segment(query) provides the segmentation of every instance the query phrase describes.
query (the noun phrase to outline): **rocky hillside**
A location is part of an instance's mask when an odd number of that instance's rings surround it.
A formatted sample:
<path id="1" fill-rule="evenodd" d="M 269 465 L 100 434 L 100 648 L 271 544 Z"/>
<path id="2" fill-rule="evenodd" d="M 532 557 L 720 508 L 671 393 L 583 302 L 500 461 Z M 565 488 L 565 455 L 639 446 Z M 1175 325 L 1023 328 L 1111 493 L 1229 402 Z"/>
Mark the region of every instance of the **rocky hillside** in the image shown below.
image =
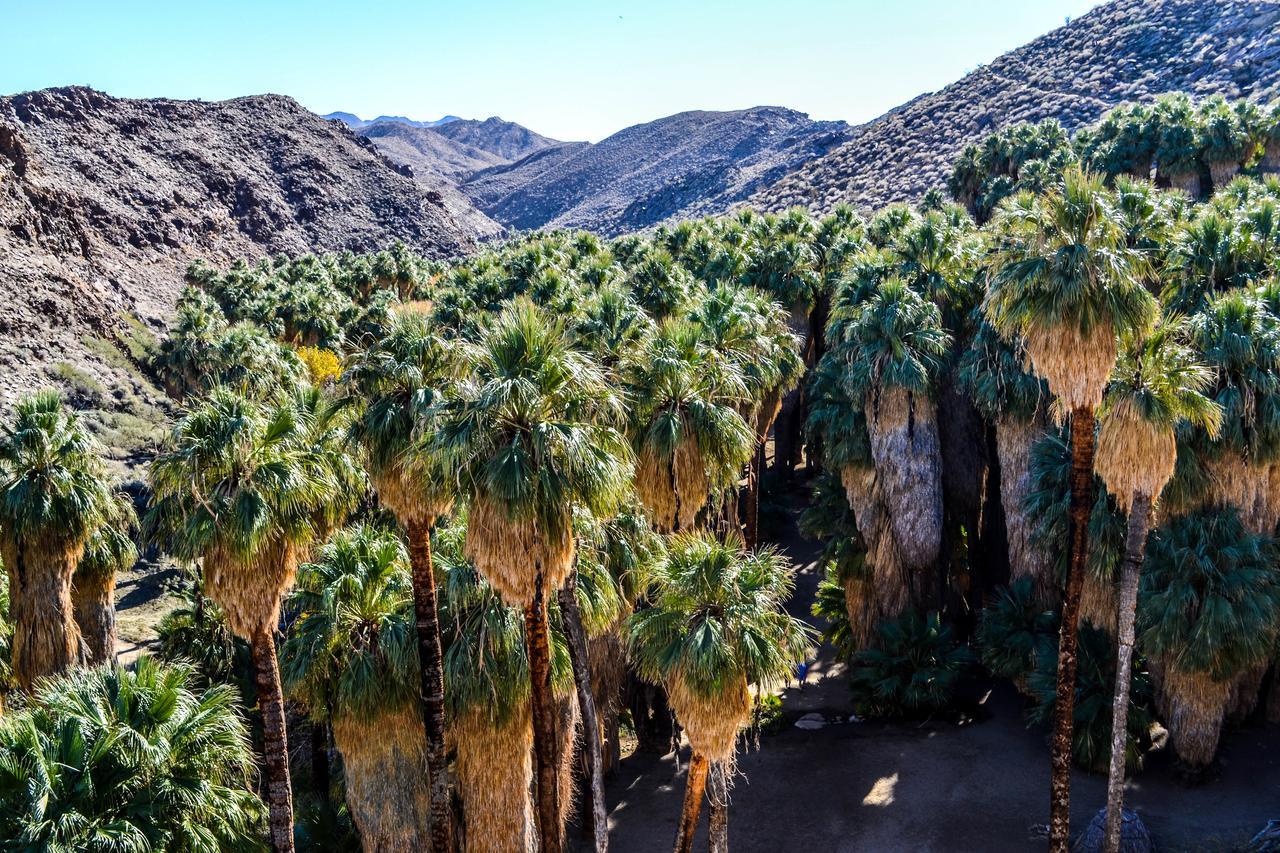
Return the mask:
<path id="1" fill-rule="evenodd" d="M 396 120 L 379 121 L 357 128 L 357 134 L 372 141 L 377 149 L 395 163 L 409 166 L 415 175 L 431 176 L 451 182 L 461 181 L 478 171 L 498 166 L 504 166 L 535 152 L 561 143 L 538 134 L 518 124 L 492 117 L 483 121 L 457 119 L 438 124 L 409 124 Z"/>
<path id="2" fill-rule="evenodd" d="M 778 107 L 761 107 L 729 112 L 690 111 L 626 129 L 594 145 L 572 142 L 544 149 L 509 166 L 485 170 L 462 182 L 461 188 L 487 215 L 512 228 L 586 227 L 610 236 L 645 228 L 669 219 L 721 211 L 847 141 L 850 130 L 844 122 L 815 122 L 802 113 Z"/>
<path id="3" fill-rule="evenodd" d="M 147 391 L 136 362 L 171 313 L 186 265 L 197 256 L 220 261 L 269 253 L 376 249 L 398 239 L 434 256 L 461 254 L 498 227 L 457 195 L 428 188 L 406 176 L 365 141 L 337 123 L 321 119 L 287 98 L 269 95 L 217 102 L 118 99 L 78 86 L 0 97 L 0 277 L 6 298 L 0 303 L 0 409 L 7 408 L 20 393 L 54 381 L 105 409 Z"/>
<path id="4" fill-rule="evenodd" d="M 490 153 L 508 162 L 513 162 L 544 148 L 562 144 L 558 141 L 538 134 L 519 124 L 507 121 L 495 116 L 484 120 L 458 120 L 435 126 L 433 130 L 438 134 L 461 144 Z"/>
<path id="5" fill-rule="evenodd" d="M 847 143 L 754 195 L 747 203 L 772 210 L 801 204 L 822 212 L 843 201 L 870 208 L 894 201 L 915 201 L 930 187 L 943 185 L 955 155 L 964 147 L 1004 125 L 1055 118 L 1069 129 L 1095 121 L 1104 111 L 1124 101 L 1145 100 L 1173 90 L 1270 100 L 1280 95 L 1280 4 L 1271 0 L 1115 0 L 1001 57 L 938 92 L 926 94 L 859 128 Z"/>

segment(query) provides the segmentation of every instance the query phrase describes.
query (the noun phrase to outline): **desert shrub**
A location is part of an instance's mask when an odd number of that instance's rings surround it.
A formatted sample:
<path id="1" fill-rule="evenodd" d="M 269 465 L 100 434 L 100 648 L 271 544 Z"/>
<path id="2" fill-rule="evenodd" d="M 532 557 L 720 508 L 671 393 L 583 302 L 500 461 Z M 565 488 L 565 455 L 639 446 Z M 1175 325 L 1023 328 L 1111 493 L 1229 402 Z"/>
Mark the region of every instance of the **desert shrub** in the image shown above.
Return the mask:
<path id="1" fill-rule="evenodd" d="M 303 346 L 297 348 L 296 353 L 306 367 L 313 385 L 322 386 L 327 383 L 336 381 L 341 375 L 342 369 L 340 359 L 334 351 L 319 347 Z"/>
<path id="2" fill-rule="evenodd" d="M 937 612 L 922 613 L 910 611 L 895 619 L 884 620 L 877 628 L 873 647 L 854 655 L 851 670 L 851 682 L 857 711 L 860 715 L 879 717 L 922 717 L 952 708 L 957 686 L 973 662 L 972 654 L 955 641 L 951 627 L 942 623 Z"/>

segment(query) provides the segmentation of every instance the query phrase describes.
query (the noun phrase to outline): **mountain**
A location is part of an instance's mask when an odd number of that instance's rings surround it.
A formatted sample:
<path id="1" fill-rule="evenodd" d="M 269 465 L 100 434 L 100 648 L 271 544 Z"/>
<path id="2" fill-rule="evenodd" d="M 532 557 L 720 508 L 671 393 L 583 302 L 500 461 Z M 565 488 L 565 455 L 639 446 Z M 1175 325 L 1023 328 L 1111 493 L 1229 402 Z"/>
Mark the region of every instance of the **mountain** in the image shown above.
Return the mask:
<path id="1" fill-rule="evenodd" d="M 458 143 L 490 153 L 508 162 L 518 160 L 534 152 L 560 143 L 556 140 L 538 134 L 520 125 L 494 116 L 483 121 L 471 120 L 457 120 L 433 127 L 435 132 Z"/>
<path id="2" fill-rule="evenodd" d="M 463 181 L 460 188 L 488 215 L 512 228 L 583 227 L 611 235 L 642 229 L 673 218 L 721 211 L 849 139 L 849 127 L 843 122 L 815 122 L 803 113 L 779 107 L 760 107 L 728 112 L 692 111 L 630 127 L 596 144 L 568 143 L 545 148 L 512 164 L 484 170 Z"/>
<path id="3" fill-rule="evenodd" d="M 416 121 L 403 116 L 394 116 L 382 115 L 370 120 L 364 120 L 353 114 L 348 112 L 337 111 L 326 114 L 321 118 L 340 121 L 353 129 L 361 129 L 379 123 L 395 123 L 413 127 L 435 127 L 461 120 L 458 116 L 446 115 L 436 121 Z"/>
<path id="4" fill-rule="evenodd" d="M 379 121 L 356 129 L 357 134 L 370 140 L 380 152 L 396 163 L 410 167 L 415 175 L 431 175 L 451 181 L 459 181 L 480 170 L 508 164 L 529 154 L 561 143 L 535 133 L 517 124 L 493 117 L 483 121 L 458 119 L 432 127 L 410 125 L 395 121 Z"/>
<path id="5" fill-rule="evenodd" d="M 172 311 L 186 265 L 198 256 L 220 262 L 272 253 L 378 249 L 397 239 L 438 258 L 465 252 L 499 228 L 448 186 L 434 189 L 412 179 L 347 128 L 314 115 L 287 97 L 265 95 L 218 102 L 118 99 L 88 88 L 68 87 L 0 97 L 0 278 L 6 289 L 0 305 L 0 408 L 7 408 L 19 393 L 58 379 L 105 404 L 146 390 L 132 350 L 160 332 Z"/>
<path id="6" fill-rule="evenodd" d="M 1280 95 L 1280 3 L 1248 0 L 1113 0 L 984 66 L 938 92 L 924 95 L 855 130 L 848 142 L 753 195 L 746 204 L 774 211 L 798 204 L 823 212 L 844 201 L 869 209 L 897 201 L 917 201 L 929 188 L 944 185 L 954 159 L 967 143 L 975 143 L 1003 125 L 1056 118 L 1069 130 L 1095 121 L 1103 112 L 1125 101 L 1149 100 L 1166 91 L 1183 90 L 1202 97 L 1212 94 L 1268 100 Z"/>

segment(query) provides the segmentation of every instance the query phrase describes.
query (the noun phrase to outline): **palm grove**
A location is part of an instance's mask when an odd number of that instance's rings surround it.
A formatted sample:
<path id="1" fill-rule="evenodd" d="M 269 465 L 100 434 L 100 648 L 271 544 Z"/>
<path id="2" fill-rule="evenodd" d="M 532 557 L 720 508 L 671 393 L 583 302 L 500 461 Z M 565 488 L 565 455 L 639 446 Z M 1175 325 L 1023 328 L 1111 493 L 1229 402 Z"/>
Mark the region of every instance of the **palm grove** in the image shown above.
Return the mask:
<path id="1" fill-rule="evenodd" d="M 8 708 L 0 728 L 0 834 L 25 848 L 214 850 L 362 845 L 367 850 L 561 850 L 572 817 L 599 851 L 608 845 L 603 778 L 618 763 L 621 727 L 632 726 L 641 748 L 668 751 L 685 736 L 692 751 L 675 849 L 687 851 L 707 800 L 714 846 L 727 847 L 727 798 L 740 731 L 806 656 L 814 636 L 782 609 L 793 586 L 788 560 L 761 541 L 781 493 L 808 485 L 802 529 L 825 543 L 826 576 L 813 609 L 850 665 L 855 700 L 865 715 L 914 718 L 950 708 L 960 680 L 987 672 L 1024 692 L 1029 722 L 1051 729 L 1052 850 L 1067 849 L 1071 764 L 1108 774 L 1106 846 L 1118 849 L 1125 774 L 1139 771 L 1157 719 L 1190 776 L 1210 766 L 1226 721 L 1280 713 L 1280 680 L 1273 675 L 1280 621 L 1275 529 L 1280 518 L 1280 283 L 1280 124 L 1275 109 L 1174 95 L 1118 109 L 1071 137 L 1054 123 L 1007 128 L 958 158 L 949 191 L 871 215 L 741 212 L 608 242 L 577 231 L 532 235 L 447 264 L 405 250 L 191 267 L 172 330 L 147 363 L 180 407 L 171 435 L 150 466 L 141 511 L 110 478 L 91 430 L 56 394 L 39 393 L 16 406 L 0 443 L 0 529 L 9 603 L 2 641 Z M 162 621 L 159 659 L 114 667 L 113 577 L 136 560 L 139 543 L 189 564 L 185 604 Z"/>

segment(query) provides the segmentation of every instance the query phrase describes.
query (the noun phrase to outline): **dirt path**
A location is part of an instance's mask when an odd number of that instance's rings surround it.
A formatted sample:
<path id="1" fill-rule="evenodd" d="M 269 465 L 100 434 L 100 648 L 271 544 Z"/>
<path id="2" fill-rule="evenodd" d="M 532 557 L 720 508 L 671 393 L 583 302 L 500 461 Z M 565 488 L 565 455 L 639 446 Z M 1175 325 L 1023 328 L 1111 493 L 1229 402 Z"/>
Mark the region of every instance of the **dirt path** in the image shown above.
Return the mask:
<path id="1" fill-rule="evenodd" d="M 1009 684 L 998 684 L 983 698 L 984 720 L 963 726 L 946 723 L 917 725 L 841 721 L 810 731 L 789 725 L 779 734 L 762 738 L 760 750 L 739 756 L 740 776 L 732 798 L 730 832 L 735 853 L 775 853 L 787 851 L 1043 851 L 1048 812 L 1049 761 L 1044 732 L 1024 726 L 1021 699 Z M 1165 851 L 1234 850 L 1280 813 L 1280 731 L 1275 727 L 1251 727 L 1225 735 L 1217 779 L 1191 789 L 1177 781 L 1168 755 L 1153 755 L 1145 771 L 1130 786 L 1127 796 Z M 610 846 L 613 853 L 647 853 L 668 848 L 676 830 L 688 755 L 684 749 L 677 770 L 675 757 L 635 754 L 624 759 L 607 789 L 610 812 Z M 843 667 L 830 648 L 819 649 L 804 684 L 783 692 L 783 709 L 790 720 L 814 711 L 829 720 L 848 717 L 850 700 Z M 792 522 L 779 538 L 798 568 L 796 593 L 789 610 L 807 619 L 819 579 L 818 548 L 796 533 Z M 1105 799 L 1105 778 L 1077 772 L 1073 786 L 1073 825 L 1080 832 Z M 694 848 L 706 850 L 705 820 Z"/>

